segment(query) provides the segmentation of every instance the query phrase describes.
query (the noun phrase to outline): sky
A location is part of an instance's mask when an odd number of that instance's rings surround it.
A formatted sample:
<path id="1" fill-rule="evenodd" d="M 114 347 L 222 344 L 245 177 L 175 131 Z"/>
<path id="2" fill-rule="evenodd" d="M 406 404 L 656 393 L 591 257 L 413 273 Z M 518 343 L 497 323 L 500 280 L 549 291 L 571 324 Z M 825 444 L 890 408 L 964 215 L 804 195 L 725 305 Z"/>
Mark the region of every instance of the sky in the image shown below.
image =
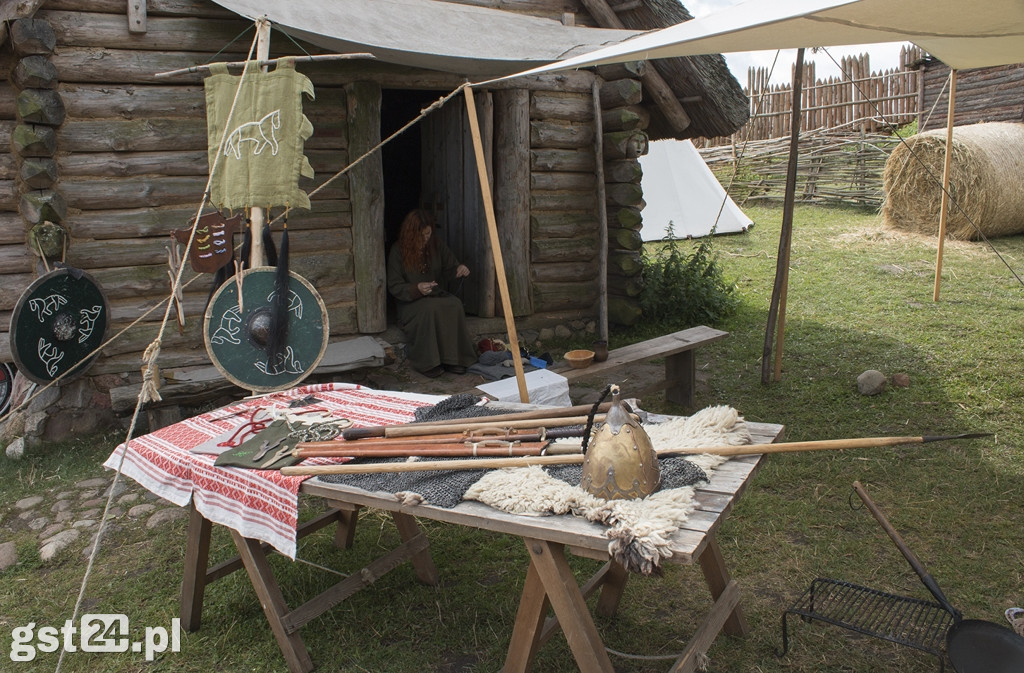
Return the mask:
<path id="1" fill-rule="evenodd" d="M 839 63 L 844 55 L 857 55 L 867 52 L 870 56 L 870 66 L 872 71 L 891 69 L 898 67 L 900 49 L 907 43 L 896 42 L 880 44 L 837 47 L 828 47 L 828 54 L 820 51 L 816 54 L 806 49 L 804 58 L 805 62 L 815 61 L 815 74 L 818 79 L 841 76 L 840 70 L 833 60 Z M 723 54 L 731 71 L 742 86 L 747 87 L 748 67 L 760 67 L 771 69 L 776 56 L 776 51 L 764 51 Z M 697 18 L 740 3 L 743 0 L 681 0 L 688 11 Z M 774 84 L 789 83 L 793 65 L 796 59 L 796 49 L 780 50 L 770 83 Z"/>

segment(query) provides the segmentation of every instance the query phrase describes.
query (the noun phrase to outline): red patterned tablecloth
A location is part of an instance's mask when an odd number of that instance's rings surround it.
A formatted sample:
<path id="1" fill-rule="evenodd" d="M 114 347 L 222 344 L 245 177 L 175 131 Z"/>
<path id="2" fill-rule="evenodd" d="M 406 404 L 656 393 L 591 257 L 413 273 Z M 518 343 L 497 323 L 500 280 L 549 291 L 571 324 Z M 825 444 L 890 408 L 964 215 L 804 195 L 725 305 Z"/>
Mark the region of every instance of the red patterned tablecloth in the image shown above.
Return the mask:
<path id="1" fill-rule="evenodd" d="M 179 506 L 186 506 L 191 500 L 203 516 L 214 523 L 230 527 L 246 537 L 266 542 L 290 558 L 295 558 L 299 486 L 306 477 L 281 475 L 279 471 L 246 469 L 214 466 L 216 456 L 189 452 L 194 448 L 217 437 L 230 436 L 249 421 L 252 411 L 262 408 L 286 408 L 290 402 L 313 394 L 320 401 L 314 406 L 330 411 L 333 416 L 350 419 L 355 427 L 398 424 L 411 421 L 416 408 L 444 398 L 432 395 L 374 390 L 343 382 L 304 386 L 234 404 L 177 423 L 129 441 L 127 452 L 120 444 L 103 465 L 135 480 L 151 492 Z M 304 461 L 307 465 L 340 462 L 334 459 L 315 458 Z"/>

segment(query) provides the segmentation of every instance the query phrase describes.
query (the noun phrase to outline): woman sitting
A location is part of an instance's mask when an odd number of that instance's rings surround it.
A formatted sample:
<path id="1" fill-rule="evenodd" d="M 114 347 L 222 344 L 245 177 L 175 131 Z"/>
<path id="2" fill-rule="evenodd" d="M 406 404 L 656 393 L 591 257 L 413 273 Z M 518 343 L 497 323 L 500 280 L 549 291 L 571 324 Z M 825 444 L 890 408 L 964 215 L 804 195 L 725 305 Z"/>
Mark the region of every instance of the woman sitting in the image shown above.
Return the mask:
<path id="1" fill-rule="evenodd" d="M 414 210 L 403 219 L 398 240 L 390 251 L 387 268 L 388 291 L 396 298 L 398 323 L 408 338 L 407 357 L 413 368 L 429 377 L 436 377 L 445 371 L 461 374 L 477 360 L 475 347 L 468 332 L 462 301 L 449 292 L 452 281 L 467 277 L 470 272 L 435 234 L 436 225 L 432 216 L 424 210 Z"/>

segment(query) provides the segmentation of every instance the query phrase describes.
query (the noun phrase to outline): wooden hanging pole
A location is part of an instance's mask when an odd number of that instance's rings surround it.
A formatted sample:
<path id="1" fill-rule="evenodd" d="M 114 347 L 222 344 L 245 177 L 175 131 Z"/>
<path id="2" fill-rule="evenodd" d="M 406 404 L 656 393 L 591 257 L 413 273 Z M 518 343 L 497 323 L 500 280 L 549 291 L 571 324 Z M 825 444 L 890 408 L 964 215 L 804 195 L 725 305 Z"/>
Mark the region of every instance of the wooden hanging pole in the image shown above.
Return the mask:
<path id="1" fill-rule="evenodd" d="M 937 255 L 933 294 L 933 301 L 938 302 L 940 291 L 940 282 L 949 203 L 949 194 L 955 105 L 957 73 L 956 69 L 951 69 L 949 79 L 949 90 L 948 113 L 946 142 L 943 171 Z"/>
<path id="2" fill-rule="evenodd" d="M 253 206 L 250 214 L 251 226 L 250 268 L 257 268 L 265 266 L 265 250 L 263 242 L 262 233 L 265 220 L 265 215 L 263 207 Z M 271 22 L 265 17 L 256 18 L 257 41 L 256 58 L 257 62 L 263 62 L 269 59 L 271 29 Z M 261 71 L 266 72 L 268 67 L 262 66 Z"/>
<path id="3" fill-rule="evenodd" d="M 529 397 L 515 325 L 507 279 L 498 234 L 489 177 L 487 173 L 478 118 L 472 88 L 467 85 L 464 89 L 468 115 L 483 204 L 485 213 L 491 248 L 507 330 L 509 336 L 514 368 L 521 402 L 528 403 Z"/>
<path id="4" fill-rule="evenodd" d="M 344 54 L 328 54 L 293 56 L 261 60 L 257 60 L 255 65 L 264 69 L 272 65 L 276 65 L 281 60 L 289 59 L 299 63 L 329 61 L 364 59 L 368 60 L 377 58 L 372 54 L 363 52 Z M 201 64 L 193 66 L 154 74 L 155 78 L 163 78 L 209 71 L 211 64 Z M 247 61 L 232 61 L 222 63 L 228 67 L 243 68 L 247 65 Z"/>

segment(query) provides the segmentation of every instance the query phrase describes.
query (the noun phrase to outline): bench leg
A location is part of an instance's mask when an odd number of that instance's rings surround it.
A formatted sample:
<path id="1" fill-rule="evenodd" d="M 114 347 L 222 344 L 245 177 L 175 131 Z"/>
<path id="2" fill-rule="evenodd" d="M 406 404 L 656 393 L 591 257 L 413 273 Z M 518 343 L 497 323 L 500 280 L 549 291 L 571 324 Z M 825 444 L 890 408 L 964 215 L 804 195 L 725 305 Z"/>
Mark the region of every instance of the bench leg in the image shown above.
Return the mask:
<path id="1" fill-rule="evenodd" d="M 245 568 L 283 655 L 290 673 L 307 673 L 313 669 L 313 663 L 297 630 L 289 632 L 283 621 L 289 611 L 260 542 L 243 536 L 232 528 L 230 532 Z"/>
<path id="2" fill-rule="evenodd" d="M 211 522 L 201 515 L 192 503 L 190 509 L 184 564 L 184 573 L 180 597 L 179 614 L 182 626 L 186 631 L 193 632 L 200 628 L 202 608 L 204 600 L 212 526 Z"/>
<path id="3" fill-rule="evenodd" d="M 413 554 L 410 560 L 418 577 L 423 583 L 433 586 L 439 583 L 439 575 L 431 557 L 429 547 L 425 547 L 424 549 Z M 407 543 L 422 534 L 414 517 L 408 514 L 393 511 L 392 515 L 402 541 Z"/>
<path id="4" fill-rule="evenodd" d="M 667 401 L 688 408 L 692 408 L 695 402 L 694 395 L 696 383 L 695 370 L 695 350 L 688 350 L 666 357 L 665 362 L 665 368 L 666 386 L 665 397 Z"/>
<path id="5" fill-rule="evenodd" d="M 716 539 L 712 533 L 707 536 L 707 547 L 698 558 L 711 594 L 717 602 L 732 582 Z M 729 614 L 729 618 L 725 621 L 724 630 L 728 635 L 739 636 L 747 634 L 750 630 L 737 598 L 736 604 Z"/>

